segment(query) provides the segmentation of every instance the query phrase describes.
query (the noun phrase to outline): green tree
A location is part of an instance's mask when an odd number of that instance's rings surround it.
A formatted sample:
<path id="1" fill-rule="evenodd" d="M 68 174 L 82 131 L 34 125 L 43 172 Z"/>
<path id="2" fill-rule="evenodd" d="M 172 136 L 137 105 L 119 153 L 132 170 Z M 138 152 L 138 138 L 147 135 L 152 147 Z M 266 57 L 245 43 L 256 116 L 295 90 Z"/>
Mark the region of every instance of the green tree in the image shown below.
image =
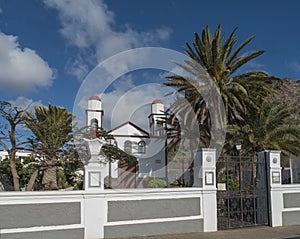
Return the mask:
<path id="1" fill-rule="evenodd" d="M 45 190 L 54 190 L 58 188 L 57 181 L 57 167 L 62 165 L 64 161 L 65 161 L 76 156 L 76 152 L 74 150 L 70 150 L 70 143 L 72 139 L 72 130 L 75 126 L 72 122 L 74 118 L 72 114 L 63 108 L 49 105 L 48 107 L 35 107 L 34 114 L 27 112 L 24 118 L 27 127 L 31 130 L 34 135 L 34 139 L 31 139 L 31 143 L 33 150 L 40 158 L 41 162 L 39 166 L 36 170 L 36 172 L 40 171 L 44 172 L 42 184 Z"/>
<path id="2" fill-rule="evenodd" d="M 21 134 L 18 132 L 24 124 L 22 117 L 25 111 L 25 110 L 18 107 L 13 107 L 10 102 L 0 101 L 0 115 L 4 121 L 5 121 L 9 124 L 5 125 L 0 125 L 0 144 L 4 149 L 4 150 L 8 152 L 9 162 L 9 166 L 11 171 L 14 188 L 15 191 L 20 191 L 20 177 L 18 173 L 16 160 L 16 156 L 17 148 L 25 144 L 26 143 L 23 139 Z"/>
<path id="3" fill-rule="evenodd" d="M 61 177 L 65 178 L 66 182 L 65 181 L 65 186 L 63 187 L 63 185 L 59 186 L 60 188 L 74 187 L 78 182 L 82 180 L 82 175 L 79 171 L 83 172 L 83 164 L 79 157 L 76 155 L 75 157 L 71 158 L 67 158 L 62 164 L 61 169 L 63 173 L 63 176 Z"/>
<path id="4" fill-rule="evenodd" d="M 35 158 L 31 157 L 26 157 L 24 158 L 17 158 L 15 159 L 16 167 L 19 177 L 20 188 L 26 188 L 24 189 L 28 188 L 26 187 L 31 178 L 33 173 L 36 169 L 36 167 L 39 163 Z M 0 162 L 0 180 L 3 184 L 6 190 L 10 190 L 11 186 L 12 184 L 13 186 L 13 177 L 11 173 L 10 162 L 8 158 L 1 161 Z M 38 189 L 41 184 L 41 175 L 39 174 L 36 179 L 35 182 L 36 189 Z"/>
<path id="5" fill-rule="evenodd" d="M 167 81 L 163 84 L 177 89 L 171 93 L 177 95 L 180 100 L 176 100 L 171 108 L 176 109 L 172 116 L 176 117 L 182 112 L 189 112 L 187 114 L 196 114 L 191 118 L 195 118 L 201 128 L 206 129 L 206 132 L 202 135 L 207 138 L 200 141 L 206 143 L 213 139 L 217 143 L 222 131 L 211 132 L 211 119 L 211 115 L 219 115 L 215 120 L 217 130 L 224 122 L 237 123 L 243 122 L 245 116 L 249 114 L 254 108 L 259 108 L 258 100 L 264 97 L 271 92 L 271 82 L 278 79 L 260 71 L 253 71 L 244 73 L 240 73 L 239 69 L 247 63 L 265 52 L 261 50 L 252 52 L 248 54 L 240 54 L 243 49 L 254 39 L 254 35 L 250 37 L 240 45 L 233 49 L 237 41 L 235 34 L 237 29 L 233 30 L 226 40 L 221 33 L 221 25 L 219 25 L 213 36 L 208 25 L 202 32 L 202 36 L 195 32 L 195 38 L 193 44 L 186 43 L 185 52 L 189 58 L 184 64 L 176 64 L 188 73 L 186 76 L 182 75 L 171 75 L 166 77 Z M 210 94 L 215 85 L 217 92 L 221 97 L 221 102 L 215 94 Z M 222 102 L 224 103 L 226 116 L 220 115 Z M 209 104 L 214 105 L 213 110 L 216 112 L 209 112 Z M 208 75 L 211 81 L 203 81 Z M 207 92 L 206 96 L 199 92 L 200 87 L 202 92 Z M 207 134 L 207 128 L 210 130 Z"/>
<path id="6" fill-rule="evenodd" d="M 245 118 L 245 123 L 242 125 L 231 125 L 228 130 L 228 148 L 232 148 L 235 142 L 239 141 L 243 143 L 243 151 L 249 153 L 254 153 L 270 149 L 281 150 L 284 155 L 287 156 L 291 153 L 296 155 L 300 155 L 300 121 L 295 118 L 295 117 L 290 110 L 284 107 L 278 102 L 273 102 L 265 100 L 261 104 L 259 111 L 257 111 Z"/>

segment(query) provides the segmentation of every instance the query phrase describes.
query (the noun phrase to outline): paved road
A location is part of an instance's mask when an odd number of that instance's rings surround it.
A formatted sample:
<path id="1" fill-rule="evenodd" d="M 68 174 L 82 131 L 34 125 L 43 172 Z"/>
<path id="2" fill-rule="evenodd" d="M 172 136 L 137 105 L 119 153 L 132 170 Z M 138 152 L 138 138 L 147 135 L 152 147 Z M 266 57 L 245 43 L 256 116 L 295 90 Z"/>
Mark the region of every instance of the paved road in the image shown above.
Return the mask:
<path id="1" fill-rule="evenodd" d="M 254 239 L 300 239 L 300 226 L 290 226 L 286 227 L 274 227 L 276 228 L 268 227 L 258 227 L 238 229 L 220 231 L 216 232 L 200 233 L 196 233 L 169 235 L 155 236 L 135 237 L 131 237 L 131 239 Z"/>

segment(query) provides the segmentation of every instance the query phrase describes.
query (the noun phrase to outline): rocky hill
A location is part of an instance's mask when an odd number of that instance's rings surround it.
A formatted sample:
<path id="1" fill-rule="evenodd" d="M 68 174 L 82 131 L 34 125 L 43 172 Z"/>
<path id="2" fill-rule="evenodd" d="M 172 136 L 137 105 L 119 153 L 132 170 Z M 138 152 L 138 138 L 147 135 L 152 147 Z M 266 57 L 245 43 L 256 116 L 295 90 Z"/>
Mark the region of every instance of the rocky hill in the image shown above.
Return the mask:
<path id="1" fill-rule="evenodd" d="M 274 93 L 270 95 L 270 97 L 272 101 L 277 101 L 284 105 L 284 107 L 287 107 L 296 118 L 300 120 L 300 80 L 296 81 L 293 81 L 287 78 L 286 78 L 281 81 L 274 84 L 275 91 Z"/>

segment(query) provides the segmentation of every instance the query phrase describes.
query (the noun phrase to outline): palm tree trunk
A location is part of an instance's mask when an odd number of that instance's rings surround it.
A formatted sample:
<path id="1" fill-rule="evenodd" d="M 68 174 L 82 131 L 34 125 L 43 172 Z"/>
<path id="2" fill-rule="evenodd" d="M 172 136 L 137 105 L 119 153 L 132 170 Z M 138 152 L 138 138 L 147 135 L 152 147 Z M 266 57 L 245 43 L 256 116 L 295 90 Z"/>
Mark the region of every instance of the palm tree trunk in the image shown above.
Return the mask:
<path id="1" fill-rule="evenodd" d="M 189 144 L 188 148 L 189 147 L 190 158 L 189 175 L 190 176 L 189 183 L 189 187 L 192 187 L 194 183 L 194 161 L 193 144 L 192 139 L 189 139 L 188 144 Z M 184 175 L 183 176 L 184 178 Z"/>
<path id="2" fill-rule="evenodd" d="M 223 147 L 225 136 L 225 129 L 223 128 L 226 123 L 226 114 L 222 100 L 221 96 L 214 96 L 213 103 L 214 101 L 214 106 L 210 111 L 211 117 L 214 117 L 214 127 L 212 130 L 212 140 L 211 138 L 212 143 L 211 143 L 217 151 L 217 157 L 221 151 Z"/>
<path id="3" fill-rule="evenodd" d="M 36 169 L 31 176 L 26 188 L 26 191 L 32 191 L 33 189 L 34 184 L 36 179 L 38 175 L 39 170 L 37 169 Z"/>
<path id="4" fill-rule="evenodd" d="M 57 177 L 56 166 L 54 166 L 47 168 L 44 172 L 43 178 L 42 182 L 44 190 L 57 190 L 58 188 L 57 181 Z"/>

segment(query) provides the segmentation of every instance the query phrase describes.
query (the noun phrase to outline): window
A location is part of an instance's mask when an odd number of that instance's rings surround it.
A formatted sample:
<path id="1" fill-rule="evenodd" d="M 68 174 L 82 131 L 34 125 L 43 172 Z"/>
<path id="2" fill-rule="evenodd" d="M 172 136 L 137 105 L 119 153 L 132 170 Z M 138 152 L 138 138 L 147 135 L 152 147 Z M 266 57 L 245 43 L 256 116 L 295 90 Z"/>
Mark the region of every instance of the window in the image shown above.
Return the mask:
<path id="1" fill-rule="evenodd" d="M 165 133 L 164 130 L 163 122 L 161 121 L 157 121 L 156 128 L 155 136 L 160 136 L 158 137 L 163 136 L 164 136 Z"/>
<path id="2" fill-rule="evenodd" d="M 92 119 L 91 122 L 91 126 L 93 131 L 99 130 L 98 129 L 98 120 L 96 119 Z"/>
<path id="3" fill-rule="evenodd" d="M 132 143 L 129 141 L 125 141 L 124 146 L 124 151 L 127 153 L 132 153 Z"/>
<path id="4" fill-rule="evenodd" d="M 146 145 L 144 141 L 140 141 L 138 144 L 138 153 L 143 154 L 147 153 L 146 152 Z"/>

